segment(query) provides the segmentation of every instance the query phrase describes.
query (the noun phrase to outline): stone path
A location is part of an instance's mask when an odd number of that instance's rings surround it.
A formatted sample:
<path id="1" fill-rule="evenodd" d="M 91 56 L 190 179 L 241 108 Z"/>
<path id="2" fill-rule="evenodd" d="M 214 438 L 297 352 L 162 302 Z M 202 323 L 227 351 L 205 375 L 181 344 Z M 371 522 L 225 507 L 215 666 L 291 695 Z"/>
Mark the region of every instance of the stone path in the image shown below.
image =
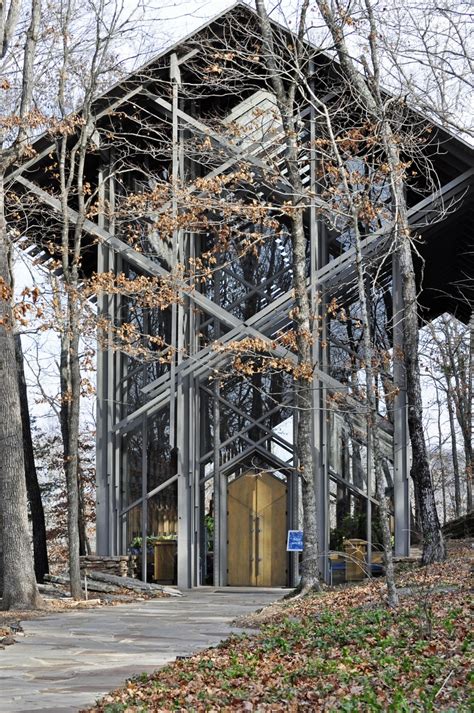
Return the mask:
<path id="1" fill-rule="evenodd" d="M 252 611 L 280 598 L 287 590 L 223 589 L 202 588 L 185 592 L 183 598 L 172 598 L 107 608 L 85 610 L 54 615 L 22 623 L 26 635 L 17 639 L 18 643 L 0 651 L 0 713 L 62 713 L 74 711 L 94 703 L 97 698 L 121 684 L 127 677 L 142 672 L 150 672 L 173 660 L 179 655 L 186 655 L 215 644 L 228 636 L 231 631 L 229 624 L 236 617 Z"/>

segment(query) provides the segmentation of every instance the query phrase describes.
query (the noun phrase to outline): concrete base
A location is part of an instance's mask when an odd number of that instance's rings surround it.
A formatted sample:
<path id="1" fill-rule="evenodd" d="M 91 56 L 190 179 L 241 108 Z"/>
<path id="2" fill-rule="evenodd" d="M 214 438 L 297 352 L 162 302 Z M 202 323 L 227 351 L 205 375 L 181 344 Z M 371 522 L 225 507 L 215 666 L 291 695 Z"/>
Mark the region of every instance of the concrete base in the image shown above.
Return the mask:
<path id="1" fill-rule="evenodd" d="M 174 660 L 176 656 L 185 656 L 218 643 L 231 633 L 230 622 L 234 619 L 281 598 L 289 590 L 241 588 L 217 589 L 207 588 L 187 590 L 182 598 L 173 598 L 100 609 L 71 612 L 24 622 L 25 637 L 18 637 L 18 643 L 0 651 L 0 713 L 67 713 L 93 704 L 95 700 L 123 683 L 126 678 L 142 672 L 150 672 Z"/>

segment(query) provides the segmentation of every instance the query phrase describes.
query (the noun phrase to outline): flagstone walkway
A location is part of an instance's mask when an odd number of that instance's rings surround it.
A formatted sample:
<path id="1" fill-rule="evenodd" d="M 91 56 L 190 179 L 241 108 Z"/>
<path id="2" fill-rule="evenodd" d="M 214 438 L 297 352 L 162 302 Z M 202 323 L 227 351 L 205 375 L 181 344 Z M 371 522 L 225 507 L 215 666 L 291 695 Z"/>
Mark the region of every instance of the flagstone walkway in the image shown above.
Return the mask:
<path id="1" fill-rule="evenodd" d="M 126 678 L 134 674 L 153 671 L 180 656 L 184 656 L 213 645 L 226 638 L 232 630 L 229 625 L 233 619 L 270 603 L 282 597 L 288 590 L 274 589 L 222 589 L 202 588 L 185 592 L 182 598 L 171 598 L 105 608 L 85 610 L 53 615 L 23 623 L 25 635 L 17 639 L 18 643 L 0 650 L 0 713 L 66 713 L 93 704 L 97 698 L 123 683 Z"/>

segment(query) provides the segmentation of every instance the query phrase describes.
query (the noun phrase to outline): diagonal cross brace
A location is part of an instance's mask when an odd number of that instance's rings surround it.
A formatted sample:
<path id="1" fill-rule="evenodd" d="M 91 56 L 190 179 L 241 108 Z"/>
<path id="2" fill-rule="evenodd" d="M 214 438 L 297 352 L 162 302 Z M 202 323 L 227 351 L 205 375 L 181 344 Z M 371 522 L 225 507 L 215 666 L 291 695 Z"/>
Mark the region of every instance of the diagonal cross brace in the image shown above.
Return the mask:
<path id="1" fill-rule="evenodd" d="M 220 341 L 228 341 L 232 338 L 242 337 L 246 333 L 267 341 L 268 337 L 257 329 L 254 325 L 258 325 L 259 321 L 269 313 L 275 311 L 276 304 L 270 304 L 259 313 L 243 323 L 214 302 L 200 293 L 190 289 L 185 285 L 178 285 L 179 289 L 205 311 L 215 316 L 227 326 L 233 330 Z M 158 264 L 142 255 L 111 234 L 88 219 L 84 219 L 83 227 L 84 231 L 94 236 L 122 255 L 137 268 L 158 276 L 170 278 L 170 273 Z M 60 201 L 20 174 L 15 180 L 35 194 L 44 203 L 60 214 L 62 210 Z M 186 369 L 195 375 L 197 370 L 202 373 L 209 369 L 209 362 L 217 353 L 213 350 L 206 347 L 205 353 L 200 353 L 193 355 L 191 365 L 187 359 L 177 369 Z M 340 389 L 345 387 L 316 366 L 314 374 L 330 388 Z M 287 309 L 287 305 L 291 304 L 292 298 L 291 290 L 276 301 L 281 309 Z M 79 215 L 73 208 L 67 208 L 68 219 L 74 224 L 79 220 Z M 281 348 L 274 351 L 278 355 L 295 360 L 295 355 L 291 352 Z M 146 394 L 156 389 L 156 384 L 152 383 L 146 387 Z M 374 234 L 365 240 L 372 244 L 378 236 Z M 321 270 L 327 270 L 334 263 L 330 264 Z M 319 282 L 318 272 L 316 276 Z M 153 400 L 147 406 L 152 405 Z"/>
<path id="2" fill-rule="evenodd" d="M 83 230 L 108 246 L 122 256 L 136 268 L 155 276 L 171 278 L 171 273 L 162 267 L 156 262 L 139 253 L 124 242 L 90 220 L 86 218 L 83 223 Z M 190 290 L 188 286 L 183 283 L 177 283 L 178 289 L 184 294 L 189 297 L 200 307 L 205 311 L 215 315 L 228 327 L 232 328 L 239 325 L 240 321 L 211 300 L 195 290 Z M 15 181 L 36 195 L 41 201 L 58 213 L 62 212 L 60 200 L 42 189 L 24 176 L 17 175 Z M 79 213 L 68 206 L 67 211 L 68 219 L 75 225 L 79 220 Z"/>
<path id="3" fill-rule="evenodd" d="M 217 342 L 223 343 L 248 333 L 268 341 L 268 337 L 260 331 L 264 322 L 269 319 L 265 326 L 267 330 L 290 308 L 293 301 L 292 289 L 265 307 L 261 311 L 244 322 L 235 317 L 207 297 L 183 284 L 179 288 L 204 311 L 218 318 L 223 323 L 232 330 Z M 137 268 L 154 275 L 170 278 L 170 273 L 155 262 L 134 250 L 125 243 L 91 221 L 86 219 L 83 226 L 85 231 L 101 240 L 114 250 L 118 252 Z M 315 282 L 321 286 L 330 281 L 332 286 L 341 279 L 346 279 L 347 270 L 351 268 L 355 259 L 355 249 L 350 249 L 315 273 Z M 471 169 L 410 209 L 408 216 L 412 219 L 419 215 L 420 208 L 429 205 L 430 200 L 438 200 L 460 183 L 469 178 L 472 173 Z M 195 365 L 199 363 L 199 372 L 207 371 L 211 368 L 209 363 L 217 353 L 208 347 L 193 355 L 191 366 L 188 359 L 179 367 L 193 373 L 198 369 Z M 38 196 L 41 201 L 60 213 L 62 211 L 60 201 L 21 175 L 17 175 L 15 180 Z M 378 252 L 383 246 L 391 230 L 389 225 L 370 235 L 363 242 L 363 252 Z M 327 384 L 329 388 L 340 389 L 343 385 L 321 370 L 316 369 L 317 378 Z M 68 208 L 68 216 L 72 223 L 76 223 L 80 217 L 72 208 Z M 143 389 L 144 393 L 149 393 L 159 388 L 158 382 L 153 382 Z M 282 349 L 285 356 L 294 359 L 294 354 Z"/>

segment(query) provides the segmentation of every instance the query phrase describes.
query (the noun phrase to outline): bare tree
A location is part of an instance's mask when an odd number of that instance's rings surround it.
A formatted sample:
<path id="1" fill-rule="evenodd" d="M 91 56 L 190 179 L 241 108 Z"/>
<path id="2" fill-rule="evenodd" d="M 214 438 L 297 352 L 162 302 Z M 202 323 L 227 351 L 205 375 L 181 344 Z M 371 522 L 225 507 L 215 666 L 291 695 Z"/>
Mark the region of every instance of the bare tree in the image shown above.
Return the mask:
<path id="1" fill-rule="evenodd" d="M 78 473 L 78 448 L 81 395 L 92 392 L 92 388 L 81 373 L 81 362 L 90 360 L 91 349 L 85 347 L 86 333 L 90 336 L 95 334 L 94 311 L 87 302 L 92 293 L 86 287 L 87 277 L 82 268 L 83 255 L 89 240 L 84 224 L 97 201 L 97 187 L 91 188 L 86 166 L 91 153 L 100 151 L 100 133 L 97 129 L 97 117 L 94 102 L 101 91 L 122 73 L 122 58 L 115 53 L 119 42 L 128 42 L 137 28 L 137 9 L 126 11 L 121 3 L 98 1 L 81 6 L 73 0 L 48 6 L 48 19 L 54 33 L 46 33 L 46 41 L 53 34 L 53 46 L 48 66 L 48 83 L 42 100 L 48 113 L 46 138 L 51 142 L 47 170 L 49 193 L 57 196 L 56 210 L 50 215 L 29 181 L 25 179 L 27 191 L 23 197 L 23 214 L 28 211 L 49 227 L 51 261 L 48 287 L 43 296 L 46 301 L 49 297 L 48 318 L 43 319 L 42 329 L 53 328 L 59 336 L 59 376 L 60 394 L 57 411 L 60 423 L 64 450 L 64 466 L 68 496 L 69 566 L 72 596 L 82 598 L 79 552 L 88 546 L 83 527 L 81 532 L 81 497 Z M 30 229 L 29 238 L 44 247 L 45 235 Z"/>
<path id="2" fill-rule="evenodd" d="M 13 173 L 21 172 L 20 164 L 31 166 L 34 152 L 27 143 L 29 124 L 36 133 L 43 127 L 50 142 L 51 172 L 49 190 L 59 189 L 59 221 L 55 220 L 55 234 L 51 241 L 54 264 L 51 271 L 51 310 L 55 319 L 41 325 L 42 329 L 55 325 L 60 338 L 59 377 L 61 397 L 58 409 L 64 448 L 64 463 L 69 499 L 69 565 L 71 580 L 71 592 L 75 598 L 82 598 L 79 565 L 80 538 L 79 527 L 80 499 L 78 488 L 78 444 L 81 392 L 85 391 L 80 369 L 82 327 L 86 321 L 80 291 L 82 274 L 83 226 L 92 199 L 85 176 L 85 163 L 95 129 L 95 118 L 91 107 L 100 90 L 117 76 L 121 60 L 112 53 L 112 42 L 132 28 L 130 13 L 126 17 L 121 4 L 98 1 L 81 8 L 72 0 L 66 3 L 51 4 L 42 14 L 39 2 L 32 4 L 31 22 L 26 36 L 22 91 L 20 108 L 9 126 L 10 145 L 2 162 L 3 175 L 8 168 L 18 164 Z M 45 60 L 46 82 L 44 76 L 38 77 L 39 96 L 35 97 L 35 109 L 31 110 L 33 99 L 33 58 L 39 31 L 46 24 L 49 28 L 42 38 L 46 54 Z M 41 215 L 31 196 L 26 193 L 18 204 L 30 228 L 28 216 Z M 10 23 L 17 13 L 18 4 L 14 2 L 6 16 L 5 43 L 8 44 L 11 32 Z M 77 207 L 77 221 L 71 221 L 70 206 L 73 201 Z M 20 127 L 17 137 L 12 142 L 10 134 L 17 123 Z M 42 245 L 43 236 L 37 233 L 35 239 Z M 83 104 L 79 114 L 76 110 L 77 104 Z M 41 218 L 49 219 L 43 210 Z"/>
<path id="3" fill-rule="evenodd" d="M 388 165 L 392 205 L 393 239 L 400 265 L 404 306 L 403 330 L 404 334 L 404 361 L 407 383 L 408 409 L 408 420 L 412 451 L 412 464 L 411 473 L 417 497 L 423 534 L 423 551 L 422 560 L 424 564 L 445 559 L 445 549 L 434 498 L 423 426 L 423 408 L 421 392 L 418 347 L 418 332 L 419 328 L 417 294 L 412 252 L 411 235 L 406 198 L 404 191 L 404 170 L 398 131 L 402 128 L 393 124 L 388 109 L 390 104 L 384 94 L 381 84 L 381 72 L 378 40 L 378 29 L 370 0 L 365 1 L 366 18 L 368 25 L 369 54 L 364 66 L 365 76 L 359 71 L 346 40 L 347 25 L 344 13 L 334 6 L 318 0 L 316 4 L 331 35 L 344 78 L 351 88 L 354 99 L 367 114 L 373 122 L 377 122 L 380 128 L 381 144 Z"/>
<path id="4" fill-rule="evenodd" d="M 299 166 L 298 128 L 296 123 L 297 109 L 297 92 L 300 76 L 297 72 L 284 79 L 280 71 L 274 45 L 272 27 L 263 0 L 257 0 L 256 4 L 263 38 L 263 52 L 281 119 L 284 133 L 285 161 L 291 186 L 294 209 L 291 216 L 291 230 L 293 249 L 293 281 L 295 293 L 295 305 L 294 314 L 296 327 L 298 364 L 304 368 L 311 364 L 311 310 L 306 281 L 306 238 L 303 219 L 307 203 Z M 303 524 L 305 540 L 301 576 L 301 593 L 319 589 L 319 572 L 314 465 L 312 446 L 312 386 L 305 373 L 295 379 L 297 416 L 297 457 L 302 480 L 303 512 Z M 297 36 L 294 51 L 295 68 L 299 65 L 301 48 L 306 28 L 306 15 L 309 3 L 304 1 L 298 21 Z"/>
<path id="5" fill-rule="evenodd" d="M 20 334 L 15 334 L 15 349 L 17 365 L 23 436 L 23 446 L 25 465 L 25 476 L 33 533 L 33 546 L 36 580 L 41 583 L 44 581 L 44 575 L 49 573 L 45 519 L 40 486 L 38 480 L 34 454 L 29 407 L 24 365 L 24 358 Z"/>
<path id="6" fill-rule="evenodd" d="M 333 161 L 338 172 L 340 184 L 341 204 L 346 200 L 355 242 L 358 292 L 360 302 L 368 411 L 368 428 L 372 438 L 376 486 L 384 544 L 389 606 L 396 606 L 398 602 L 393 569 L 391 539 L 384 485 L 385 477 L 383 472 L 377 424 L 378 415 L 375 399 L 375 383 L 373 371 L 373 350 L 370 331 L 369 311 L 367 303 L 366 280 L 359 227 L 361 210 L 357 206 L 348 179 L 349 174 L 339 151 L 330 114 L 327 107 L 311 90 L 304 71 L 302 47 L 305 36 L 309 3 L 303 3 L 298 16 L 293 60 L 295 68 L 282 77 L 275 59 L 271 24 L 263 0 L 256 1 L 264 42 L 264 54 L 284 127 L 288 172 L 296 202 L 306 207 L 308 201 L 302 199 L 305 192 L 299 168 L 298 130 L 294 120 L 297 110 L 295 103 L 298 88 L 309 89 L 309 98 L 326 127 Z M 308 338 L 312 311 L 309 302 L 306 284 L 306 240 L 303 223 L 303 213 L 301 209 L 296 211 L 292 226 L 295 291 L 298 316 L 298 360 L 308 364 L 310 357 Z M 307 490 L 314 492 L 314 476 L 310 447 L 312 415 L 309 408 L 310 403 L 307 383 L 297 383 L 297 404 L 300 409 L 298 417 L 298 457 L 308 486 L 303 489 L 304 513 L 308 508 L 311 518 L 305 521 L 305 535 L 316 530 L 315 509 Z M 302 590 L 306 590 L 306 573 L 303 568 Z M 317 541 L 315 545 L 317 562 Z"/>
<path id="7" fill-rule="evenodd" d="M 389 513 L 386 495 L 386 479 L 380 441 L 379 426 L 379 416 L 377 402 L 377 380 L 376 365 L 381 360 L 375 345 L 376 341 L 373 333 L 367 287 L 367 266 L 363 256 L 361 225 L 363 225 L 367 207 L 361 199 L 360 193 L 353 188 L 360 179 L 354 177 L 354 173 L 359 173 L 360 165 L 353 172 L 348 166 L 347 158 L 344 160 L 335 137 L 330 115 L 325 105 L 314 96 L 313 100 L 326 122 L 331 159 L 338 172 L 338 180 L 340 187 L 338 199 L 348 215 L 349 220 L 345 227 L 353 234 L 356 258 L 357 290 L 360 307 L 360 319 L 362 331 L 363 353 L 363 363 L 365 374 L 365 398 L 367 405 L 367 427 L 370 441 L 373 448 L 373 465 L 383 545 L 388 596 L 388 605 L 395 608 L 398 604 L 398 595 L 395 582 Z M 369 185 L 373 186 L 381 181 L 375 175 L 371 175 Z M 326 158 L 326 167 L 330 165 Z"/>
<path id="8" fill-rule="evenodd" d="M 462 0 L 453 3 L 443 0 L 434 4 L 426 0 L 410 0 L 406 2 L 393 0 L 389 3 L 374 4 L 372 11 L 377 23 L 378 39 L 384 58 L 381 64 L 386 88 L 398 95 L 404 95 L 411 104 L 443 126 L 467 137 L 473 137 L 472 113 L 469 106 L 469 98 L 473 88 L 472 15 L 469 3 Z"/>
<path id="9" fill-rule="evenodd" d="M 391 560 L 391 541 L 386 506 L 384 465 L 378 442 L 375 378 L 372 368 L 374 353 L 366 294 L 366 268 L 361 256 L 359 228 L 365 205 L 356 205 L 360 194 L 348 184 L 348 171 L 344 163 L 358 154 L 341 159 L 337 141 L 355 142 L 349 131 L 343 136 L 338 106 L 329 108 L 313 91 L 309 77 L 312 70 L 311 61 L 317 53 L 306 40 L 306 19 L 307 5 L 303 5 L 295 35 L 288 35 L 270 21 L 264 3 L 260 1 L 257 5 L 259 25 L 250 29 L 250 35 L 259 51 L 250 61 L 259 62 L 257 70 L 248 69 L 248 56 L 252 57 L 252 44 L 241 46 L 238 41 L 219 51 L 211 45 L 207 50 L 209 58 L 222 60 L 222 66 L 217 62 L 209 69 L 216 75 L 215 84 L 222 90 L 241 77 L 259 87 L 263 65 L 266 71 L 266 78 L 276 102 L 270 113 L 275 113 L 275 123 L 279 128 L 279 141 L 284 148 L 282 165 L 269 161 L 263 178 L 267 188 L 285 180 L 284 205 L 276 207 L 277 201 L 264 203 L 255 190 L 254 213 L 258 210 L 270 221 L 271 214 L 278 215 L 289 226 L 292 248 L 292 281 L 296 303 L 290 313 L 295 325 L 291 347 L 296 357 L 296 366 L 292 369 L 296 393 L 296 448 L 298 468 L 302 482 L 303 521 L 305 536 L 305 546 L 300 589 L 304 593 L 318 586 L 318 553 L 315 491 L 316 467 L 313 451 L 314 387 L 312 383 L 313 369 L 313 334 L 321 329 L 313 327 L 317 319 L 317 296 L 309 294 L 307 285 L 308 241 L 305 219 L 315 202 L 321 215 L 332 225 L 335 215 L 345 220 L 346 240 L 355 238 L 348 235 L 349 229 L 356 232 L 355 241 L 358 251 L 358 292 L 363 314 L 363 357 L 357 359 L 366 370 L 366 387 L 369 429 L 372 435 L 377 491 L 380 499 L 390 592 L 390 604 L 397 605 Z M 236 349 L 240 355 L 233 365 L 250 379 L 256 374 L 255 365 L 269 345 L 262 341 L 249 339 L 228 344 L 226 350 Z M 337 177 L 333 185 L 325 183 L 326 194 L 315 200 L 315 195 L 304 185 L 302 177 L 309 156 L 313 161 L 316 154 L 326 178 L 335 172 Z M 318 126 L 324 125 L 323 139 L 318 133 L 317 144 L 308 144 L 302 137 L 302 126 L 307 126 L 301 119 L 304 109 L 310 107 L 316 112 Z M 374 173 L 368 178 L 370 185 L 375 186 L 381 178 Z M 210 206 L 209 196 L 201 195 L 202 208 Z M 235 215 L 244 208 L 233 196 Z M 276 358 L 268 358 L 268 364 L 278 367 L 282 365 Z M 250 235 L 246 249 L 256 249 Z M 250 360 L 243 363 L 241 357 L 246 349 Z M 286 334 L 286 345 L 290 344 L 291 334 Z M 239 61 L 244 62 L 245 69 L 239 68 Z M 262 240 L 262 234 L 255 236 L 256 241 Z M 245 27 L 245 37 L 249 37 L 249 29 Z M 192 216 L 198 211 L 193 205 Z M 334 201 L 329 200 L 333 189 Z M 363 227 L 370 234 L 370 226 Z M 285 368 L 291 370 L 286 361 Z"/>
<path id="10" fill-rule="evenodd" d="M 0 129 L 0 473 L 1 535 L 3 551 L 3 607 L 24 609 L 38 607 L 40 600 L 36 584 L 28 522 L 22 425 L 14 342 L 15 317 L 12 305 L 12 283 L 9 258 L 11 246 L 5 216 L 5 173 L 27 150 L 31 119 L 33 80 L 33 66 L 38 36 L 41 7 L 40 0 L 33 0 L 27 11 L 27 28 L 24 34 L 16 35 L 21 32 L 20 15 L 22 8 L 20 2 L 13 0 L 7 8 L 4 3 L 0 8 L 0 61 L 6 64 L 16 42 L 23 46 L 23 55 L 20 67 L 20 94 L 16 111 L 9 122 L 7 117 Z M 5 93 L 10 88 L 8 81 L 0 90 Z M 13 136 L 10 130 L 13 125 Z"/>
<path id="11" fill-rule="evenodd" d="M 101 0 L 89 7 L 86 48 L 81 47 L 80 57 L 71 45 L 71 28 L 77 8 L 73 1 L 69 0 L 61 9 L 58 18 L 62 49 L 62 56 L 58 74 L 57 104 L 59 112 L 56 145 L 61 211 L 61 243 L 59 253 L 62 274 L 60 281 L 56 281 L 53 289 L 62 306 L 63 320 L 60 330 L 60 418 L 68 499 L 69 570 L 72 596 L 82 598 L 80 571 L 80 551 L 81 535 L 79 527 L 81 502 L 79 487 L 79 448 L 81 385 L 81 337 L 83 333 L 81 312 L 83 301 L 80 295 L 82 279 L 81 264 L 84 241 L 83 229 L 90 205 L 96 194 L 90 195 L 85 169 L 86 159 L 91 149 L 97 148 L 96 118 L 93 103 L 100 90 L 113 75 L 112 45 L 124 31 L 128 21 L 118 4 L 110 8 Z M 79 61 L 83 74 L 74 81 L 75 89 L 81 93 L 80 113 L 71 113 L 69 74 Z M 70 208 L 73 197 L 77 207 L 74 223 L 71 219 Z M 69 129 L 71 125 L 76 128 L 72 136 Z"/>
<path id="12" fill-rule="evenodd" d="M 431 339 L 429 351 L 430 376 L 436 381 L 437 388 L 443 391 L 448 414 L 452 446 L 452 455 L 455 478 L 455 491 L 456 515 L 460 516 L 461 510 L 460 470 L 458 460 L 458 447 L 457 440 L 460 434 L 463 450 L 465 474 L 466 506 L 468 513 L 472 508 L 472 386 L 470 368 L 470 329 L 447 315 L 443 315 L 434 323 L 429 325 L 429 332 Z"/>

